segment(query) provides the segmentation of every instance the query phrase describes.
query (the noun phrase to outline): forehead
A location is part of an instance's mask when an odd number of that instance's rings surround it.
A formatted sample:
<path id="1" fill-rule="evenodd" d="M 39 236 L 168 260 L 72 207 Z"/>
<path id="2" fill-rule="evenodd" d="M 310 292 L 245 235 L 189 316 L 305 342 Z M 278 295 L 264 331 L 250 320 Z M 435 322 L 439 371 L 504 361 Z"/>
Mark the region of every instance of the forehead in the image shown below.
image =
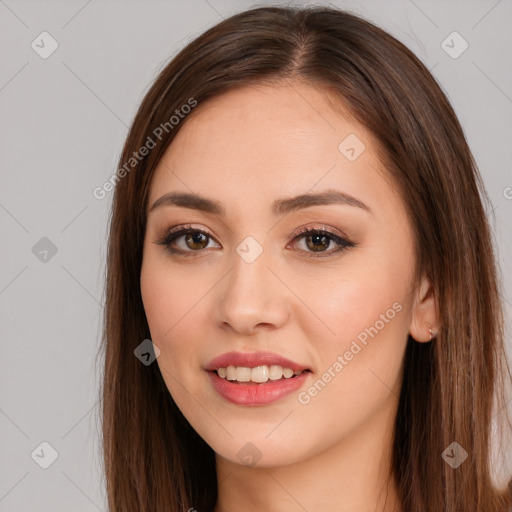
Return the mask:
<path id="1" fill-rule="evenodd" d="M 236 210 L 244 205 L 248 208 L 254 200 L 254 207 L 260 209 L 262 201 L 266 199 L 269 204 L 276 198 L 333 189 L 365 197 L 364 201 L 378 206 L 389 200 L 394 193 L 386 179 L 385 170 L 376 153 L 377 143 L 365 127 L 344 113 L 342 102 L 336 110 L 323 91 L 304 84 L 295 83 L 278 85 L 251 85 L 228 92 L 198 105 L 183 123 L 177 135 L 160 160 L 151 183 L 149 202 L 150 206 L 161 194 L 176 190 L 214 197 Z"/>

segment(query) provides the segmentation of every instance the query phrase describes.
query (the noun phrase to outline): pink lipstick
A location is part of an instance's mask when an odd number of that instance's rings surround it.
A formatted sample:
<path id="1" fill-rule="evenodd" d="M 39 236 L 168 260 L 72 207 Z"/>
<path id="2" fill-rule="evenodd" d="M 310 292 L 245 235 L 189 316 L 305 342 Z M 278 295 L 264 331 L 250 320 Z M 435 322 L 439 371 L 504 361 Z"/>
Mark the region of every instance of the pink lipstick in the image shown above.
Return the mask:
<path id="1" fill-rule="evenodd" d="M 284 398 L 303 386 L 311 371 L 307 366 L 297 363 L 277 354 L 266 352 L 243 353 L 239 352 L 229 352 L 213 359 L 206 367 L 214 389 L 224 398 L 232 403 L 248 406 L 266 405 Z M 259 368 L 258 374 L 267 382 L 254 382 L 250 380 L 248 369 Z M 236 381 L 236 375 L 244 375 L 243 382 Z M 271 378 L 267 377 L 270 368 L 270 374 Z M 226 370 L 230 375 L 226 375 Z"/>

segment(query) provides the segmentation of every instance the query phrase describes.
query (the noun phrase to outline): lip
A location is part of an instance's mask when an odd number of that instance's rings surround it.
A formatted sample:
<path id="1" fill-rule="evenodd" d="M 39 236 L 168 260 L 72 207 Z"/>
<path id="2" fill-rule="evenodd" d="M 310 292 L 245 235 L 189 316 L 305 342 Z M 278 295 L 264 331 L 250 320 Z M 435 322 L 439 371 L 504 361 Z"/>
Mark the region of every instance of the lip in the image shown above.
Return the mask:
<path id="1" fill-rule="evenodd" d="M 306 366 L 274 353 L 261 351 L 252 353 L 234 352 L 225 353 L 211 360 L 205 368 L 215 390 L 224 398 L 230 402 L 239 405 L 250 406 L 265 405 L 282 399 L 296 391 L 300 388 L 311 373 L 311 369 Z M 297 371 L 310 370 L 287 379 L 283 378 L 275 381 L 268 380 L 264 383 L 242 383 L 232 382 L 218 376 L 216 369 L 223 367 L 233 366 L 254 368 L 263 365 L 277 365 Z"/>
<path id="2" fill-rule="evenodd" d="M 260 352 L 262 351 L 250 353 L 232 352 L 225 353 L 211 360 L 205 368 L 208 371 L 214 371 L 222 367 L 234 366 L 254 368 L 255 367 L 265 365 L 278 365 L 284 368 L 291 368 L 294 372 L 297 371 L 311 369 L 306 366 L 297 363 L 280 355 L 270 352 Z"/>
<path id="3" fill-rule="evenodd" d="M 216 371 L 207 371 L 215 390 L 225 399 L 234 404 L 246 406 L 254 406 L 270 404 L 286 397 L 299 389 L 304 383 L 312 372 L 304 372 L 294 377 L 263 383 L 237 383 L 229 381 L 227 379 L 219 377 Z"/>

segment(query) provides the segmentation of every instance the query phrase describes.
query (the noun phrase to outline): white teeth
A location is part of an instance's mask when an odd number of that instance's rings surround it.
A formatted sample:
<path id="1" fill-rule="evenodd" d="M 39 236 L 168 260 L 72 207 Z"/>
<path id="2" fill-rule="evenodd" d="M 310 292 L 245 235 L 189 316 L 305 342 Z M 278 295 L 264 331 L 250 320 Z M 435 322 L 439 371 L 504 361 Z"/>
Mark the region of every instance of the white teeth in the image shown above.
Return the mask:
<path id="1" fill-rule="evenodd" d="M 266 382 L 269 378 L 269 370 L 268 366 L 265 365 L 263 366 L 256 367 L 251 369 L 251 375 L 250 380 L 254 382 L 262 383 Z"/>
<path id="2" fill-rule="evenodd" d="M 266 366 L 268 365 L 264 365 L 253 368 L 229 366 L 216 369 L 220 378 L 225 378 L 230 381 L 264 383 L 269 380 L 278 380 L 284 378 L 288 379 L 295 375 L 299 375 L 302 371 L 294 371 L 290 368 L 286 368 L 276 365 Z"/>
<path id="3" fill-rule="evenodd" d="M 236 367 L 236 380 L 240 382 L 249 382 L 251 379 L 251 369 L 246 367 Z"/>
<path id="4" fill-rule="evenodd" d="M 276 366 L 274 365 L 270 367 L 270 375 L 269 375 L 271 380 L 278 380 L 282 378 L 283 376 L 283 370 L 281 366 Z"/>
<path id="5" fill-rule="evenodd" d="M 226 376 L 227 380 L 236 380 L 236 368 L 233 366 L 229 366 L 226 370 Z"/>
<path id="6" fill-rule="evenodd" d="M 286 378 L 290 378 L 292 377 L 294 373 L 292 369 L 288 368 L 283 368 L 283 376 Z"/>

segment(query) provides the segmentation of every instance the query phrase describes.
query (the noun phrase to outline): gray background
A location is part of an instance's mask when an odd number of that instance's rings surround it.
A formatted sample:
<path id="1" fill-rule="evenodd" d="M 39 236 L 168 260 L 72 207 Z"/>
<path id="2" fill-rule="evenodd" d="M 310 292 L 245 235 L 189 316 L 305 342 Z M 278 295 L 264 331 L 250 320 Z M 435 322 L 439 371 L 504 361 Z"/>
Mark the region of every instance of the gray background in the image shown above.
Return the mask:
<path id="1" fill-rule="evenodd" d="M 112 192 L 103 200 L 96 200 L 91 193 L 114 173 L 127 129 L 146 90 L 166 62 L 187 42 L 224 17 L 253 6 L 279 3 L 226 0 L 154 1 L 117 2 L 93 0 L 50 2 L 26 2 L 19 0 L 0 0 L 0 128 L 1 152 L 0 221 L 2 233 L 0 296 L 2 355 L 0 359 L 0 512 L 92 511 L 106 509 L 99 448 L 98 396 L 100 369 L 95 363 L 100 335 L 106 249 L 106 227 Z M 412 49 L 433 72 L 450 99 L 462 123 L 495 208 L 490 217 L 499 250 L 507 312 L 507 341 L 510 347 L 512 237 L 510 227 L 512 208 L 511 138 L 512 76 L 509 53 L 512 48 L 512 1 L 401 1 L 339 1 L 330 3 L 359 13 L 383 27 Z M 44 30 L 50 33 L 60 46 L 45 60 L 30 45 Z M 440 45 L 455 30 L 469 43 L 469 48 L 455 60 Z M 58 452 L 58 459 L 46 470 L 35 463 L 51 456 L 49 450 L 38 445 L 45 440 Z M 46 236 L 57 249 L 56 255 L 37 253 L 47 247 Z M 460 49 L 460 40 L 448 44 Z"/>

